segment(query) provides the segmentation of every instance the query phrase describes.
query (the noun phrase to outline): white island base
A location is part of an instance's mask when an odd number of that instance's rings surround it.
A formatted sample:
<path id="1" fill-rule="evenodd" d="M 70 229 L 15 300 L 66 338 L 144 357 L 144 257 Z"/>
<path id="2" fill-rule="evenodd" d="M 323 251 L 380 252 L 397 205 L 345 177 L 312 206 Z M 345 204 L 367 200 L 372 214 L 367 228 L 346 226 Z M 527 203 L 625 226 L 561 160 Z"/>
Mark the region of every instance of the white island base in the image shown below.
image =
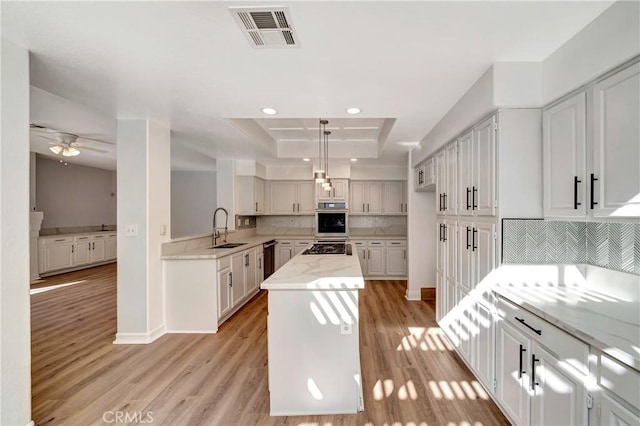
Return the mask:
<path id="1" fill-rule="evenodd" d="M 270 407 L 271 416 L 345 414 L 363 411 L 363 405 L 359 345 L 358 289 L 365 286 L 357 256 L 333 256 L 329 255 L 311 256 L 299 255 L 292 259 L 261 285 L 269 291 L 268 308 L 268 352 Z"/>

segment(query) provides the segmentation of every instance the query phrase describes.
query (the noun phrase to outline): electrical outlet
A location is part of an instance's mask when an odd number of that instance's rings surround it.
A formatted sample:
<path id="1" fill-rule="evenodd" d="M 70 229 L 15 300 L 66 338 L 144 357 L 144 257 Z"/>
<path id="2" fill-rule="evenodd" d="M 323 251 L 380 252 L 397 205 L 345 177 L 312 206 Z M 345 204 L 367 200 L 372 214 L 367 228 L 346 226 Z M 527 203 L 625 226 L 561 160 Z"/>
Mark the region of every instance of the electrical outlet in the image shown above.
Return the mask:
<path id="1" fill-rule="evenodd" d="M 296 224 L 295 223 L 295 219 L 294 218 L 290 218 L 289 220 L 289 224 L 292 225 Z"/>
<path id="2" fill-rule="evenodd" d="M 138 226 L 135 224 L 129 224 L 131 225 L 127 225 L 125 229 L 125 236 L 130 237 L 134 237 L 138 235 Z"/>
<path id="3" fill-rule="evenodd" d="M 347 335 L 352 334 L 352 326 L 351 322 L 347 321 L 344 319 L 341 320 L 340 329 L 340 333 L 343 335 Z"/>
<path id="4" fill-rule="evenodd" d="M 245 218 L 244 225 L 248 225 L 247 226 L 250 224 L 250 220 L 249 218 Z"/>
<path id="5" fill-rule="evenodd" d="M 237 220 L 237 226 L 238 228 L 242 226 L 241 220 L 239 217 Z"/>

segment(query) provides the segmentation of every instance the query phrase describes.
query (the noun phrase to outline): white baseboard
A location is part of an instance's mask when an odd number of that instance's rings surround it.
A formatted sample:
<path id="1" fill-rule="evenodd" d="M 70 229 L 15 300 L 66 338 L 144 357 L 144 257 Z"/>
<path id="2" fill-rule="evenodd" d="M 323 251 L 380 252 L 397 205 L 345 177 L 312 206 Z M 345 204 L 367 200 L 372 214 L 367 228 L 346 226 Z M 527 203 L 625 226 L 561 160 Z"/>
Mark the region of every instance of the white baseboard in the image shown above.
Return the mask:
<path id="1" fill-rule="evenodd" d="M 217 333 L 217 330 L 214 331 L 210 330 L 168 330 L 167 329 L 166 334 L 213 334 Z"/>
<path id="2" fill-rule="evenodd" d="M 26 426 L 34 426 L 35 424 L 33 420 L 30 421 L 30 422 L 25 425 Z"/>
<path id="3" fill-rule="evenodd" d="M 420 301 L 421 299 L 421 290 L 419 289 L 415 290 L 411 290 L 407 289 L 405 296 L 407 300 L 416 301 Z"/>
<path id="4" fill-rule="evenodd" d="M 147 333 L 117 333 L 113 344 L 148 344 L 154 341 L 166 333 L 165 326 L 166 325 L 162 324 L 153 330 Z"/>

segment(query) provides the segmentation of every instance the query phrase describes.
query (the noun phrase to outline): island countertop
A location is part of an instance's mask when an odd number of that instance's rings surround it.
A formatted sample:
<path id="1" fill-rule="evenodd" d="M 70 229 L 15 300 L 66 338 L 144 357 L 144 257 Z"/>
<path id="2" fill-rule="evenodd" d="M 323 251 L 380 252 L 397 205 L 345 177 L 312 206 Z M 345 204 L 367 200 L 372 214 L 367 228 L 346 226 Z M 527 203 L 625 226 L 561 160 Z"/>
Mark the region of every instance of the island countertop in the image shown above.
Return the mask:
<path id="1" fill-rule="evenodd" d="M 357 252 L 352 245 L 352 255 L 338 255 L 334 254 L 322 255 L 305 255 L 299 254 L 290 260 L 262 283 L 260 288 L 270 290 L 350 290 L 364 288 L 364 280 Z"/>

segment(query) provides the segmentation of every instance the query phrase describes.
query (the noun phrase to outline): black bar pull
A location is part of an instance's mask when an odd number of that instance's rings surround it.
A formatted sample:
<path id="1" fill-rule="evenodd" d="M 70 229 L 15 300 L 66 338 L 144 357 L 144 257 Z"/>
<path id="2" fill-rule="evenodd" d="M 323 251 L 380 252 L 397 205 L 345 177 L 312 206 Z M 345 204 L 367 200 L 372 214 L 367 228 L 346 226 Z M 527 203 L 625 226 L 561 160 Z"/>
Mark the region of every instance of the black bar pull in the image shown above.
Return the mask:
<path id="1" fill-rule="evenodd" d="M 595 177 L 595 174 L 591 173 L 590 176 L 590 209 L 594 209 L 594 206 L 599 204 L 596 202 L 594 200 L 595 185 L 594 182 L 599 180 Z"/>
<path id="2" fill-rule="evenodd" d="M 536 381 L 535 367 L 535 363 L 541 361 L 535 357 L 535 354 L 532 354 L 531 359 L 532 368 L 531 385 L 531 390 L 535 392 L 535 386 L 540 384 Z"/>
<path id="3" fill-rule="evenodd" d="M 439 211 L 442 211 L 442 193 L 439 193 Z"/>
<path id="4" fill-rule="evenodd" d="M 466 210 L 469 210 L 470 208 L 470 195 L 471 191 L 469 187 L 467 187 L 466 190 Z"/>
<path id="5" fill-rule="evenodd" d="M 477 189 L 474 185 L 473 187 L 472 192 L 472 210 L 476 210 L 477 208 L 476 199 Z"/>
<path id="6" fill-rule="evenodd" d="M 534 328 L 530 325 L 525 322 L 525 320 L 517 317 L 515 317 L 516 320 L 522 324 L 536 333 L 536 334 L 541 335 L 541 330 L 536 329 Z"/>
<path id="7" fill-rule="evenodd" d="M 581 179 L 580 181 L 577 176 L 574 176 L 574 210 L 577 210 L 579 205 L 581 205 L 582 204 L 578 202 L 578 183 L 581 183 Z"/>
<path id="8" fill-rule="evenodd" d="M 447 225 L 445 224 L 443 224 L 443 242 L 446 242 L 447 240 L 446 234 L 447 230 Z"/>
<path id="9" fill-rule="evenodd" d="M 447 209 L 447 195 L 445 192 L 443 195 L 444 205 L 443 210 L 446 211 Z"/>
<path id="10" fill-rule="evenodd" d="M 477 249 L 476 240 L 477 229 L 475 228 L 473 228 L 472 239 L 472 251 L 474 251 Z"/>
<path id="11" fill-rule="evenodd" d="M 520 343 L 519 362 L 518 379 L 522 378 L 522 374 L 526 372 L 524 371 L 523 370 L 523 352 L 526 352 L 526 349 Z"/>
<path id="12" fill-rule="evenodd" d="M 229 272 L 229 287 L 232 287 L 232 272 Z"/>
<path id="13" fill-rule="evenodd" d="M 467 250 L 472 246 L 469 243 L 469 235 L 471 228 L 467 226 L 466 229 L 466 248 Z"/>

